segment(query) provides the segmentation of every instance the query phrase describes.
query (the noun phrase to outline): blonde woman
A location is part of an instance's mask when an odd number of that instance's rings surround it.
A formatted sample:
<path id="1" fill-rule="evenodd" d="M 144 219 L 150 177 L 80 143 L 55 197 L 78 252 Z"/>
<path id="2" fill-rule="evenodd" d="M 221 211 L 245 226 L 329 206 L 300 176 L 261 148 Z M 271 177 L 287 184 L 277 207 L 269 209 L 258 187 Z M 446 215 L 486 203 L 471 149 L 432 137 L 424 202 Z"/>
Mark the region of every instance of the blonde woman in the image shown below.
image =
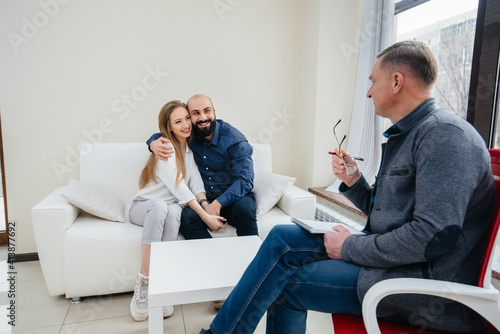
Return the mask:
<path id="1" fill-rule="evenodd" d="M 177 239 L 180 223 L 181 205 L 187 205 L 198 214 L 208 227 L 214 229 L 227 226 L 226 220 L 222 217 L 206 213 L 198 202 L 206 199 L 204 185 L 190 149 L 188 145 L 191 139 L 192 124 L 186 104 L 174 99 L 163 106 L 158 117 L 160 131 L 164 137 L 169 139 L 174 150 L 175 154 L 167 161 L 158 160 L 152 152 L 140 176 L 139 183 L 139 190 L 132 203 L 129 214 L 132 223 L 144 227 L 142 245 L 141 268 L 134 289 L 134 294 L 130 306 L 131 315 L 137 321 L 145 321 L 148 317 L 148 289 L 151 241 L 171 241 Z M 164 318 L 173 314 L 173 306 L 164 307 Z"/>

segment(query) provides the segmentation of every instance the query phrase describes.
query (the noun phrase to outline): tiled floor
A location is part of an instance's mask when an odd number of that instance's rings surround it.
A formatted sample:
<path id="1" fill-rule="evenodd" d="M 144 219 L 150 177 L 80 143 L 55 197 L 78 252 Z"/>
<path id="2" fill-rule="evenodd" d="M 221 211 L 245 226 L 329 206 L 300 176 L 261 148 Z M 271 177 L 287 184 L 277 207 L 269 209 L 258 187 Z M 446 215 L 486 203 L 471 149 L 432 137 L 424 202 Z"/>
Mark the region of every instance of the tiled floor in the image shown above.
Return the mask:
<path id="1" fill-rule="evenodd" d="M 79 304 L 72 304 L 63 297 L 50 297 L 47 292 L 40 267 L 39 261 L 15 263 L 16 281 L 15 292 L 16 296 L 15 303 L 15 327 L 11 327 L 8 323 L 8 313 L 4 315 L 0 314 L 0 334 L 7 333 L 38 334 L 72 334 L 139 333 L 144 334 L 148 333 L 148 322 L 135 322 L 131 317 L 129 311 L 129 304 L 133 293 L 88 298 Z M 202 327 L 207 328 L 209 324 L 216 314 L 210 303 L 195 304 L 176 306 L 174 315 L 164 320 L 164 332 L 168 334 L 198 334 Z M 310 312 L 308 319 L 308 334 L 333 334 L 331 319 L 328 314 Z M 0 302 L 3 312 L 7 312 L 7 307 L 12 299 L 8 296 L 10 285 L 2 279 L 0 285 Z M 7 254 L 6 248 L 2 246 L 0 250 L 0 273 L 4 278 L 8 271 Z M 265 318 L 259 325 L 255 333 L 265 334 Z"/>

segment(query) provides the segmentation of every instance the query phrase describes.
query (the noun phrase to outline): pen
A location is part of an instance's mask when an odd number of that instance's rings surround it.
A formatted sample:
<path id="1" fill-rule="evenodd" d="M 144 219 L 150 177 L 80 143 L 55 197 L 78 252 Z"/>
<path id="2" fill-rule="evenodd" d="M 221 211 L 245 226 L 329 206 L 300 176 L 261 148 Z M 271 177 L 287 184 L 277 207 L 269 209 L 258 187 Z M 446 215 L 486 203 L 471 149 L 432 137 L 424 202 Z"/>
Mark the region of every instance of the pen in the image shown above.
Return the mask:
<path id="1" fill-rule="evenodd" d="M 359 161 L 364 161 L 364 158 L 359 156 L 351 155 L 352 158 Z M 328 151 L 328 154 L 333 155 L 338 155 L 334 152 Z"/>

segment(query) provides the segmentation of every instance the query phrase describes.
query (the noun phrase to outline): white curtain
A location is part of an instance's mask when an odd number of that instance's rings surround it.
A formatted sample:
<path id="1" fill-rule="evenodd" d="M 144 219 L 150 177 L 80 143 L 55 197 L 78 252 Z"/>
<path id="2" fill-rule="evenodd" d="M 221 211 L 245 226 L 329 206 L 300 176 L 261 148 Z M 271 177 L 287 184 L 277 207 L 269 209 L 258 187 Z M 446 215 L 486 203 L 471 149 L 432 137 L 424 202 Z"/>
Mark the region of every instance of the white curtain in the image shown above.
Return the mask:
<path id="1" fill-rule="evenodd" d="M 367 98 L 366 95 L 371 83 L 368 78 L 375 62 L 377 54 L 393 43 L 394 0 L 365 0 L 362 30 L 355 97 L 350 130 L 348 139 L 347 152 L 361 156 L 366 160 L 357 162 L 360 169 L 369 184 L 373 184 L 378 170 L 381 158 L 381 145 L 384 141 L 383 132 L 385 128 L 385 119 L 375 115 L 372 100 Z M 326 191 L 337 192 L 341 182 L 337 179 Z"/>

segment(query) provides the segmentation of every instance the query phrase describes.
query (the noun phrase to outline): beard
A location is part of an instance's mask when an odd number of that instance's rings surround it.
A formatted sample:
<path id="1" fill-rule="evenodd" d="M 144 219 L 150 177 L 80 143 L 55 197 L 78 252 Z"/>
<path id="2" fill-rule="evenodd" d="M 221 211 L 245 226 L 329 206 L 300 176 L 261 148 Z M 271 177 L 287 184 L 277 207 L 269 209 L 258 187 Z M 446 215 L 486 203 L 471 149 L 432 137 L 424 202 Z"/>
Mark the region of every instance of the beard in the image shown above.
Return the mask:
<path id="1" fill-rule="evenodd" d="M 196 137 L 200 138 L 204 138 L 209 136 L 214 133 L 216 122 L 215 118 L 214 120 L 200 121 L 196 123 L 193 127 L 193 133 Z M 210 126 L 206 128 L 200 129 L 198 125 L 207 124 L 205 123 L 210 122 Z"/>

